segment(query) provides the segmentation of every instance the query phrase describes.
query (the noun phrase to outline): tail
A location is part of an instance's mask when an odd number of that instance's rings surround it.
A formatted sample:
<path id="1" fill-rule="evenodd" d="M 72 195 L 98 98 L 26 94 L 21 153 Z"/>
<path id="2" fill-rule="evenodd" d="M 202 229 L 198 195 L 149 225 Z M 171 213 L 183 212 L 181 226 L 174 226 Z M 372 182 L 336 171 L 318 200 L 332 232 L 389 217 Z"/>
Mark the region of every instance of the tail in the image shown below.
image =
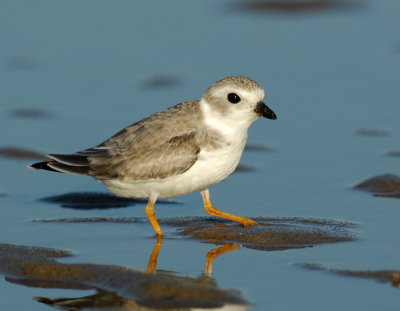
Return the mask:
<path id="1" fill-rule="evenodd" d="M 62 154 L 52 154 L 46 155 L 50 158 L 48 160 L 32 164 L 29 168 L 34 169 L 40 169 L 57 172 L 84 175 L 88 175 L 90 170 L 90 166 L 88 156 L 79 154 L 69 154 L 68 155 Z"/>

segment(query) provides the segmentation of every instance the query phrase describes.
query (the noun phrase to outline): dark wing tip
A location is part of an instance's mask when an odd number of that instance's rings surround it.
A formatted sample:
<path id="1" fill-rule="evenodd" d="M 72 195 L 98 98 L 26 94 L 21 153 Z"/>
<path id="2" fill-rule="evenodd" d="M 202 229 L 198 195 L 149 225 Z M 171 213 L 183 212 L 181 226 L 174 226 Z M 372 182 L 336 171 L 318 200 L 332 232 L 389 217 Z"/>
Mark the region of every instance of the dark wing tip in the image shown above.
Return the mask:
<path id="1" fill-rule="evenodd" d="M 46 161 L 38 162 L 33 164 L 27 167 L 30 169 L 34 169 L 35 170 L 39 169 L 51 171 L 58 172 L 60 172 L 47 165 L 51 162 L 55 162 L 52 160 L 48 160 Z"/>

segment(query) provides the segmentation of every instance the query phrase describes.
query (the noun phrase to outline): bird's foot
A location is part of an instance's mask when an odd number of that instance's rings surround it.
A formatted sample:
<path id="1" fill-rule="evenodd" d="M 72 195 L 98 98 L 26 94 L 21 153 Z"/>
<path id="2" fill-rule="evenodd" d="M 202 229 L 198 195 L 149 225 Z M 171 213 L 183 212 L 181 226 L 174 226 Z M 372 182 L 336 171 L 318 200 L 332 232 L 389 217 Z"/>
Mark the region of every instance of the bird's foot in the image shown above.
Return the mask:
<path id="1" fill-rule="evenodd" d="M 242 224 L 244 227 L 248 227 L 260 225 L 259 223 L 249 218 L 245 218 L 242 223 Z"/>

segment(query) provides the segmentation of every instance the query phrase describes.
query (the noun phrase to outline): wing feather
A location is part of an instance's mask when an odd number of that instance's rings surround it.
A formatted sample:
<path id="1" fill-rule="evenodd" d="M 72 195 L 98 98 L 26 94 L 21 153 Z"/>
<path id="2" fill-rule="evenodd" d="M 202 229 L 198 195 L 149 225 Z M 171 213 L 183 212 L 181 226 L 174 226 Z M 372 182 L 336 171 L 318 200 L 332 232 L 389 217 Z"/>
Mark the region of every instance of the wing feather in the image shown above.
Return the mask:
<path id="1" fill-rule="evenodd" d="M 60 163 L 71 166 L 89 166 L 89 162 L 87 157 L 85 156 L 80 155 L 76 154 L 48 154 L 48 157 Z"/>
<path id="2" fill-rule="evenodd" d="M 196 142 L 196 133 L 194 132 L 173 137 L 167 141 L 157 144 L 143 144 L 140 146 L 132 146 L 126 149 L 124 148 L 120 149 L 111 156 L 105 157 L 90 157 L 91 165 L 91 174 L 97 178 L 119 178 L 127 180 L 137 180 L 162 179 L 174 175 L 181 174 L 190 168 L 196 161 L 200 149 Z M 115 149 L 111 148 L 110 150 L 111 154 Z"/>

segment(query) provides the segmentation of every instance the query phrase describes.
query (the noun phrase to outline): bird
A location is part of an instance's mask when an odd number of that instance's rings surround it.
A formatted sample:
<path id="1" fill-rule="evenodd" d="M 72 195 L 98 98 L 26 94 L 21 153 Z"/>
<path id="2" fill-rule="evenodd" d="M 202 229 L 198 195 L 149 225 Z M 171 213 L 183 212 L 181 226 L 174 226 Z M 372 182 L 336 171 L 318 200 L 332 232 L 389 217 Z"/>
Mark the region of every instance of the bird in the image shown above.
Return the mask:
<path id="1" fill-rule="evenodd" d="M 200 99 L 186 101 L 151 115 L 126 127 L 97 146 L 70 154 L 48 154 L 46 160 L 32 164 L 30 168 L 57 172 L 90 176 L 106 186 L 110 192 L 121 197 L 147 199 L 146 214 L 158 236 L 164 236 L 155 214 L 155 204 L 157 200 L 185 195 L 195 191 L 200 191 L 206 212 L 241 224 L 246 227 L 259 224 L 250 218 L 233 215 L 215 208 L 210 201 L 209 187 L 221 181 L 234 172 L 239 162 L 247 140 L 248 129 L 253 122 L 260 117 L 276 120 L 277 116 L 264 102 L 265 90 L 252 79 L 242 76 L 228 76 L 218 81 L 208 88 Z"/>

